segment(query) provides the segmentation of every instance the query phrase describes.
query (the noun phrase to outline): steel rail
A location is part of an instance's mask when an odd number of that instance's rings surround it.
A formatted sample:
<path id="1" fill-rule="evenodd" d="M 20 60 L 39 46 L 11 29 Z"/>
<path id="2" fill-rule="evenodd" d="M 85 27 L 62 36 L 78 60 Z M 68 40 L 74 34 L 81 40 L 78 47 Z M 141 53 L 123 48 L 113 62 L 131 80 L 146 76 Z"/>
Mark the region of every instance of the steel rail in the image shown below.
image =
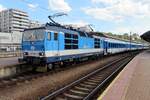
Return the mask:
<path id="1" fill-rule="evenodd" d="M 128 55 L 127 57 L 123 57 L 116 60 L 108 64 L 101 68 L 99 68 L 99 69 L 94 71 L 79 79 L 73 82 L 68 85 L 67 85 L 64 87 L 55 91 L 52 93 L 40 99 L 43 100 L 48 100 L 52 99 L 57 96 L 64 92 L 65 91 L 76 85 L 82 81 L 95 74 L 113 65 L 114 64 L 118 63 L 118 62 L 123 60 L 124 59 L 128 58 Z M 91 97 L 92 94 L 93 96 L 93 92 L 94 94 L 97 89 L 95 90 L 94 88 L 94 91 L 89 94 L 85 99 L 86 100 L 90 97 Z M 102 84 L 107 80 L 107 78 L 105 81 L 100 84 Z"/>

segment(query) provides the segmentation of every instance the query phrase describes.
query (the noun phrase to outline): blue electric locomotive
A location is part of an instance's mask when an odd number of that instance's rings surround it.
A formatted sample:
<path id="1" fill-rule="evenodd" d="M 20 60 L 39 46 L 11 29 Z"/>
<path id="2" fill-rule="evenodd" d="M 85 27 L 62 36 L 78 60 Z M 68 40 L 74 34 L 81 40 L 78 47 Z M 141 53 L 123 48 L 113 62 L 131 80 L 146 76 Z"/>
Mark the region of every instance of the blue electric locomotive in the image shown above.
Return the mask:
<path id="1" fill-rule="evenodd" d="M 93 36 L 85 32 L 78 31 L 69 29 L 62 27 L 55 26 L 51 25 L 47 25 L 44 27 L 28 29 L 25 30 L 23 35 L 22 46 L 24 60 L 29 63 L 37 64 L 41 64 L 41 63 L 45 64 L 49 64 L 54 62 L 58 62 L 70 59 L 79 58 L 96 55 L 103 55 L 104 52 L 103 47 L 103 37 L 97 37 L 93 38 Z"/>
<path id="2" fill-rule="evenodd" d="M 98 34 L 93 34 L 80 31 L 73 29 L 71 29 L 64 27 L 51 24 L 47 24 L 43 27 L 26 29 L 23 34 L 22 45 L 23 54 L 23 58 L 27 63 L 36 64 L 41 64 L 48 65 L 50 68 L 54 62 L 61 62 L 69 60 L 74 60 L 87 57 L 105 55 L 114 53 L 123 52 L 129 50 L 141 49 L 143 48 L 142 44 L 132 43 L 120 40 L 110 38 L 101 36 Z"/>

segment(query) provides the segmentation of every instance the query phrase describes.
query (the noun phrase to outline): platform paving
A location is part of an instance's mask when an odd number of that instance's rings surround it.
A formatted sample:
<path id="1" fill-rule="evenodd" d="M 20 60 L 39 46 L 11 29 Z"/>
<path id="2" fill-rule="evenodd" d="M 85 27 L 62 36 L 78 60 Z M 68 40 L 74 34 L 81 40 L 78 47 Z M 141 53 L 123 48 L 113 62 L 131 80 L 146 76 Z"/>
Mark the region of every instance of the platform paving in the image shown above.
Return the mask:
<path id="1" fill-rule="evenodd" d="M 99 100 L 150 100 L 150 51 L 144 51 L 135 57 L 124 69 L 115 79 L 111 84 L 98 99 Z"/>

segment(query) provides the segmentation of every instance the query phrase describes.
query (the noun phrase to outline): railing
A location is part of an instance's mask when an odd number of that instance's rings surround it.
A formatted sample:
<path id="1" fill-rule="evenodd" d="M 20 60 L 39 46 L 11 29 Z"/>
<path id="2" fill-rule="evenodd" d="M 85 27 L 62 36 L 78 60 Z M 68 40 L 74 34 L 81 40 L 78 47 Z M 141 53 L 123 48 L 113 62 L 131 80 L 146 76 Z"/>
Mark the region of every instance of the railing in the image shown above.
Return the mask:
<path id="1" fill-rule="evenodd" d="M 0 54 L 0 58 L 7 57 L 21 57 L 22 56 L 22 52 L 21 51 L 17 51 L 11 52 L 13 51 L 9 52 L 5 52 L 1 51 Z"/>

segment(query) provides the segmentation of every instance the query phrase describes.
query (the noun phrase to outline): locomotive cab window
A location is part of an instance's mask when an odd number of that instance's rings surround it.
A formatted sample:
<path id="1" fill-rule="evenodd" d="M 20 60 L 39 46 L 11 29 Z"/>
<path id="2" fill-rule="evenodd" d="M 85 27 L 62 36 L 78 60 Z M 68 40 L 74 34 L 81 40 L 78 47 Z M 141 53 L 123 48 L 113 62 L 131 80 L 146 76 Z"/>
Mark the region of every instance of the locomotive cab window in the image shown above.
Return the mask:
<path id="1" fill-rule="evenodd" d="M 47 37 L 48 40 L 51 40 L 51 34 L 52 33 L 48 32 Z"/>
<path id="2" fill-rule="evenodd" d="M 58 40 L 58 33 L 54 33 L 54 40 Z"/>

